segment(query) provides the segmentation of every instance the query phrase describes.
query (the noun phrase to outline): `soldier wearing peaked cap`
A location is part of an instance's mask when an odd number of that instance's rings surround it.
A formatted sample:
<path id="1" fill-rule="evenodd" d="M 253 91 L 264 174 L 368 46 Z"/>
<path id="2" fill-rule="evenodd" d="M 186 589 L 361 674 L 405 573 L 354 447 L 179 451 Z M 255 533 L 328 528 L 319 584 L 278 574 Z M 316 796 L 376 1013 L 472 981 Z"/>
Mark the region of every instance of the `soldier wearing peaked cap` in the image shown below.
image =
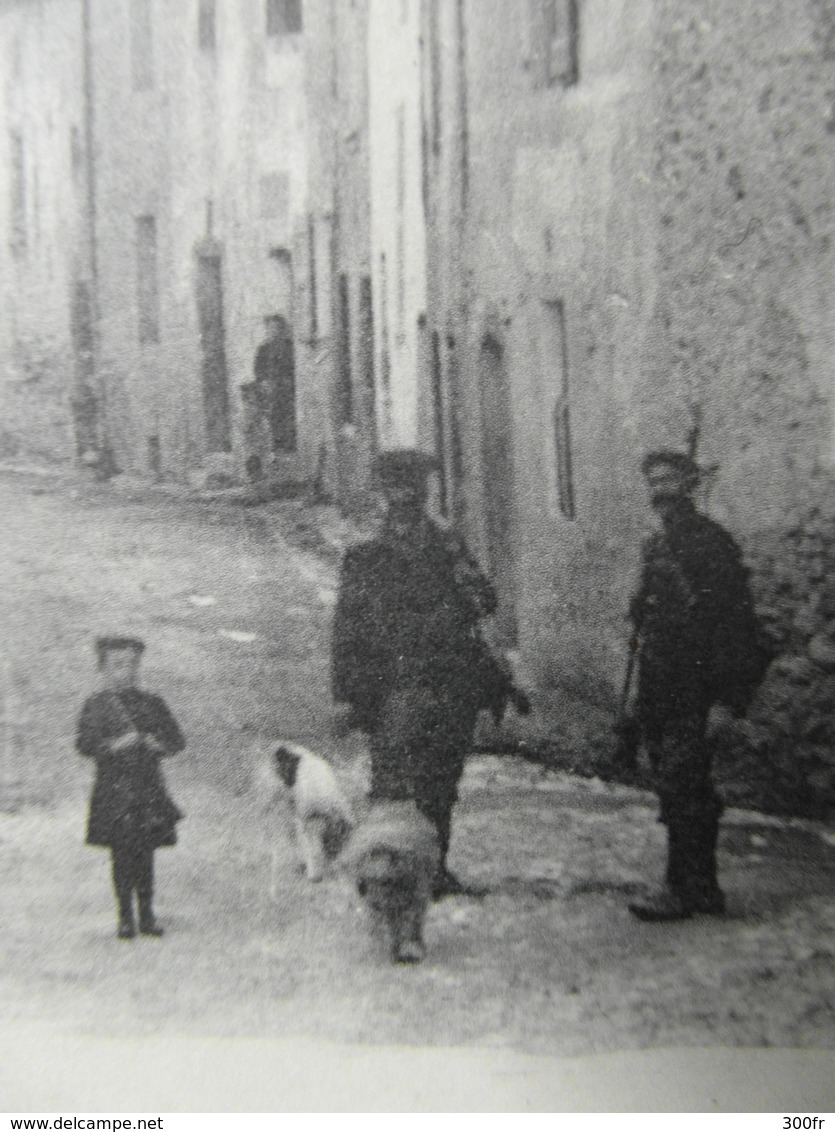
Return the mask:
<path id="1" fill-rule="evenodd" d="M 371 798 L 392 801 L 412 799 L 438 831 L 441 859 L 434 890 L 435 897 L 466 891 L 446 867 L 452 812 L 478 712 L 489 707 L 499 718 L 508 699 L 524 710 L 527 705 L 487 649 L 477 630 L 479 620 L 496 611 L 496 592 L 457 537 L 443 530 L 426 515 L 427 479 L 436 466 L 433 458 L 408 448 L 381 453 L 372 470 L 389 507 L 378 537 L 347 549 L 342 566 L 332 640 L 332 686 L 335 702 L 350 705 L 352 724 L 370 734 L 372 761 Z"/>
<path id="2" fill-rule="evenodd" d="M 665 889 L 651 899 L 629 905 L 634 916 L 651 921 L 685 919 L 696 913 L 722 914 L 726 901 L 717 879 L 716 847 L 722 806 L 712 780 L 711 751 L 707 737 L 708 715 L 715 704 L 724 703 L 738 714 L 745 710 L 758 678 L 755 637 L 756 619 L 746 571 L 738 544 L 724 528 L 697 510 L 692 497 L 701 472 L 689 454 L 661 449 L 647 454 L 642 464 L 653 509 L 661 520 L 660 530 L 644 544 L 642 581 L 629 609 L 640 645 L 637 717 L 651 763 L 660 804 L 660 820 L 667 826 L 668 852 Z"/>

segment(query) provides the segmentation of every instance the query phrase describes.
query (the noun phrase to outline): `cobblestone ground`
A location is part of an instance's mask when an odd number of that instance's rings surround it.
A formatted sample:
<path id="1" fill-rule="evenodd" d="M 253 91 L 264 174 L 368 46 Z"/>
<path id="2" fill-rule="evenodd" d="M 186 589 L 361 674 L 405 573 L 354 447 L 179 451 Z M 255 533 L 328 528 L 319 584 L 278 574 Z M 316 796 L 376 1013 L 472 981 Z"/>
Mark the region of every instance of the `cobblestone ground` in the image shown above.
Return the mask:
<path id="1" fill-rule="evenodd" d="M 396 969 L 385 962 L 348 884 L 337 875 L 314 887 L 301 881 L 278 813 L 265 811 L 256 767 L 275 736 L 291 736 L 331 756 L 350 793 L 360 797 L 367 765 L 362 743 L 329 736 L 327 644 L 337 556 L 303 547 L 311 513 L 291 501 L 250 508 L 192 503 L 124 483 L 107 487 L 61 477 L 1 475 L 3 746 L 0 755 L 0 880 L 4 897 L 0 942 L 0 1000 L 7 1029 L 93 1039 L 171 1036 L 306 1039 L 368 1044 L 460 1047 L 570 1056 L 607 1051 L 710 1046 L 832 1049 L 835 1044 L 833 960 L 835 837 L 825 826 L 730 809 L 723 820 L 720 868 L 729 899 L 729 917 L 662 926 L 639 924 L 626 913 L 627 898 L 661 873 L 664 837 L 648 793 L 538 769 L 513 757 L 474 756 L 467 766 L 450 861 L 457 872 L 489 890 L 482 900 L 451 898 L 432 907 L 427 930 L 428 960 L 416 969 Z M 167 936 L 126 945 L 115 940 L 107 855 L 82 844 L 91 768 L 72 751 L 79 704 L 96 682 L 90 641 L 96 632 L 117 628 L 146 637 L 145 685 L 162 691 L 189 736 L 188 749 L 167 768 L 171 790 L 186 814 L 177 848 L 158 853 L 158 908 Z"/>

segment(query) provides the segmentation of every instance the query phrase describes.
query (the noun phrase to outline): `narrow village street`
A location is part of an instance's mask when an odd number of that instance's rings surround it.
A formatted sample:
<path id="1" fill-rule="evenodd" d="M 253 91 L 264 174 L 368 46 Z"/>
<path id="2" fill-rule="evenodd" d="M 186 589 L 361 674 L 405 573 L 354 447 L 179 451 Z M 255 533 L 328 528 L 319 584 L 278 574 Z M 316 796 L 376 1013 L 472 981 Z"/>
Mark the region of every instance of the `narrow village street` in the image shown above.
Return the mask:
<path id="1" fill-rule="evenodd" d="M 450 860 L 458 873 L 490 890 L 483 900 L 452 898 L 433 905 L 427 930 L 428 959 L 416 969 L 388 966 L 347 881 L 337 875 L 311 886 L 300 878 L 279 811 L 266 812 L 257 767 L 276 737 L 292 737 L 330 756 L 354 799 L 361 798 L 365 769 L 362 741 L 331 737 L 327 646 L 339 550 L 315 535 L 317 510 L 291 500 L 250 507 L 225 502 L 197 503 L 124 481 L 108 487 L 73 477 L 4 474 L 0 480 L 3 531 L 3 724 L 0 871 L 3 892 L 2 1011 L 8 1034 L 44 1026 L 53 1034 L 122 1038 L 168 1035 L 318 1039 L 347 1043 L 494 1048 L 566 1056 L 606 1051 L 698 1046 L 832 1048 L 835 1030 L 831 977 L 835 923 L 835 837 L 822 826 L 730 810 L 723 819 L 720 867 L 730 915 L 656 927 L 632 921 L 625 907 L 630 894 L 659 878 L 664 836 L 648 793 L 553 772 L 509 756 L 473 756 L 467 767 Z M 186 814 L 177 848 L 157 854 L 158 911 L 167 935 L 126 945 L 115 939 L 107 853 L 83 844 L 91 767 L 72 750 L 79 704 L 96 683 L 91 639 L 106 629 L 140 633 L 148 642 L 143 683 L 164 694 L 188 736 L 188 750 L 167 765 L 169 788 Z"/>

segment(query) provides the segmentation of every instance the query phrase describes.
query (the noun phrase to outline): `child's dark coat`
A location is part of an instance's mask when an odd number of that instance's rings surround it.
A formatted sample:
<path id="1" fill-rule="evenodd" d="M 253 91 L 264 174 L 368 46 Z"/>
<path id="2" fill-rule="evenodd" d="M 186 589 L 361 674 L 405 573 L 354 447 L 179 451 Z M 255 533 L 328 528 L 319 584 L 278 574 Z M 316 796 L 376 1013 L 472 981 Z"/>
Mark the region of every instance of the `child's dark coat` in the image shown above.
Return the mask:
<path id="1" fill-rule="evenodd" d="M 166 755 L 176 753 L 185 747 L 184 737 L 164 701 L 158 696 L 132 688 L 118 692 L 107 690 L 93 695 L 84 704 L 79 721 L 76 746 L 79 753 L 96 761 L 96 775 L 90 804 L 86 841 L 90 845 L 111 846 L 129 843 L 149 849 L 176 843 L 176 822 L 183 816 L 167 793 L 159 762 L 161 755 L 148 749 L 144 742 L 115 754 L 109 752 L 105 743 L 132 729 L 152 736 L 164 746 Z"/>

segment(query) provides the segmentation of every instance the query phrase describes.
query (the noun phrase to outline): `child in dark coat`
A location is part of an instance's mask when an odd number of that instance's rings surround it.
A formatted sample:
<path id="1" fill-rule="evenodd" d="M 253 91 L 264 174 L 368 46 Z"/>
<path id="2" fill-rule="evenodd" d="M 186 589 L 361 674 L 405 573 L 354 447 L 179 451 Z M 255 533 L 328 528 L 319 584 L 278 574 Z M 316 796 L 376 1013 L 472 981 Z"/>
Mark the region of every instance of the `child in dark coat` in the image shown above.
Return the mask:
<path id="1" fill-rule="evenodd" d="M 113 883 L 118 903 L 119 919 L 117 937 L 131 940 L 137 933 L 132 894 L 137 893 L 140 934 L 160 937 L 164 932 L 153 915 L 153 855 L 156 847 L 176 843 L 176 822 L 183 816 L 167 793 L 159 759 L 184 749 L 186 740 L 162 698 L 137 688 L 143 641 L 130 637 L 101 637 L 95 642 L 104 688 L 86 700 L 79 719 L 76 746 L 80 754 L 96 761 L 96 776 L 90 803 L 86 843 L 111 848 Z"/>

